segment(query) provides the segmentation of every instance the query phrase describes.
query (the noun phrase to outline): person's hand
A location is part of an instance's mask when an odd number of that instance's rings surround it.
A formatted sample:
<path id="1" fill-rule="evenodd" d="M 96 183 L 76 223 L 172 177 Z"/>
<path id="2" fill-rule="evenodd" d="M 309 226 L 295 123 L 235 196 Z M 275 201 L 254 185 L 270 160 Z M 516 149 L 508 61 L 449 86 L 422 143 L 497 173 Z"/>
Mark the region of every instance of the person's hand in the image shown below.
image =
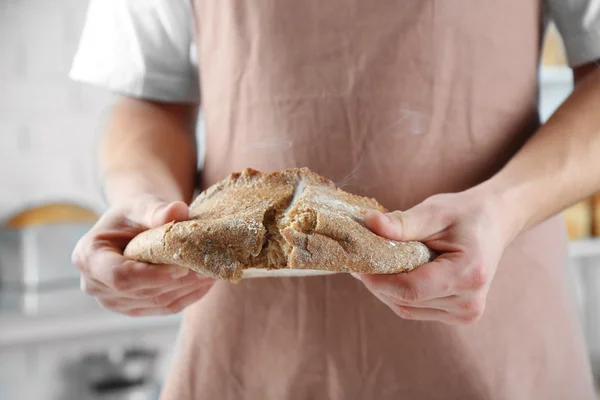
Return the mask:
<path id="1" fill-rule="evenodd" d="M 435 260 L 407 273 L 388 275 L 353 275 L 363 282 L 368 289 L 403 319 L 439 321 L 451 324 L 461 323 L 467 324 L 476 322 L 483 314 L 489 289 L 502 253 L 515 233 L 507 229 L 508 222 L 506 216 L 494 211 L 493 206 L 487 200 L 468 192 L 462 193 L 436 195 L 404 212 L 395 211 L 387 214 L 372 211 L 365 216 L 365 224 L 377 234 L 396 241 L 421 241 L 440 254 Z"/>
<path id="2" fill-rule="evenodd" d="M 177 313 L 202 298 L 214 283 L 213 279 L 192 272 L 188 269 L 176 266 L 162 265 L 150 265 L 123 258 L 123 250 L 131 239 L 142 231 L 174 221 L 186 220 L 189 216 L 188 206 L 182 202 L 166 203 L 149 196 L 138 199 L 130 204 L 112 208 L 105 213 L 95 225 L 77 244 L 72 257 L 73 263 L 81 272 L 81 287 L 83 291 L 96 297 L 98 301 L 104 308 L 130 316 L 160 315 Z"/>

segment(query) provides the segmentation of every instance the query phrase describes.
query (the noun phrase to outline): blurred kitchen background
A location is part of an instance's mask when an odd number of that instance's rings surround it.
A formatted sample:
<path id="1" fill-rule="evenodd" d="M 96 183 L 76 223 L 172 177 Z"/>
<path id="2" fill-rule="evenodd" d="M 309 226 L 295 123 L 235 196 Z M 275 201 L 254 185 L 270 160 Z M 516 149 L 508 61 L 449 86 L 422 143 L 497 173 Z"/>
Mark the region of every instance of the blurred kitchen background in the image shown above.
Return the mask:
<path id="1" fill-rule="evenodd" d="M 73 400 L 112 399 L 143 400 L 156 399 L 175 347 L 180 316 L 134 319 L 110 313 L 100 308 L 94 299 L 80 292 L 78 271 L 70 264 L 70 254 L 76 242 L 90 227 L 105 208 L 95 172 L 95 148 L 111 94 L 89 86 L 72 83 L 67 76 L 83 25 L 88 2 L 79 0 L 0 0 L 0 338 L 0 400 Z"/>
<path id="2" fill-rule="evenodd" d="M 95 149 L 104 116 L 112 96 L 103 90 L 70 82 L 67 75 L 78 42 L 88 2 L 79 0 L 0 0 L 0 205 L 0 400 L 21 400 L 156 399 L 161 383 L 175 350 L 179 316 L 135 319 L 106 312 L 97 306 L 94 300 L 80 292 L 78 274 L 70 262 L 70 253 L 78 238 L 87 231 L 105 207 L 96 178 Z M 568 275 L 572 281 L 596 374 L 600 378 L 600 237 L 600 200 L 600 196 L 580 203 L 565 212 L 571 238 Z M 545 121 L 572 90 L 572 72 L 566 67 L 560 39 L 552 25 L 548 31 L 540 72 L 541 86 L 540 114 Z"/>

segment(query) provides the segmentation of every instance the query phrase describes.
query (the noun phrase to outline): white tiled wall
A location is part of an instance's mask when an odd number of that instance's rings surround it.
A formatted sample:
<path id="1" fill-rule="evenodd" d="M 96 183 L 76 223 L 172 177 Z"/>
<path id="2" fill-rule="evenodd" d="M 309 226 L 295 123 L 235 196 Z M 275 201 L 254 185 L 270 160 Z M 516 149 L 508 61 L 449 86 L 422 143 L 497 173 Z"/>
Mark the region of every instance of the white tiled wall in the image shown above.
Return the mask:
<path id="1" fill-rule="evenodd" d="M 75 0 L 0 0 L 0 221 L 16 210 L 26 205 L 65 200 L 77 202 L 100 211 L 103 205 L 95 177 L 95 147 L 103 117 L 112 97 L 104 90 L 71 82 L 67 75 L 79 39 L 88 1 Z"/>

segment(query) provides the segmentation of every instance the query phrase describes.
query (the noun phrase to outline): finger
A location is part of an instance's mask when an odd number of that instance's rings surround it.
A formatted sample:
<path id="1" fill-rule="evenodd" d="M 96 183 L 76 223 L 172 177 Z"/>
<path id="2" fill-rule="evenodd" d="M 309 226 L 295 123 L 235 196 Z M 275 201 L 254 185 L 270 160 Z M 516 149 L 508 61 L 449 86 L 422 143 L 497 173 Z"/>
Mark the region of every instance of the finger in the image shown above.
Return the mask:
<path id="1" fill-rule="evenodd" d="M 158 290 L 173 289 L 189 283 L 196 283 L 200 280 L 209 278 L 196 274 L 190 273 L 191 271 L 185 267 L 166 265 L 146 265 L 142 263 L 147 269 L 152 270 L 159 268 L 163 269 L 167 271 L 171 271 L 170 275 L 166 275 L 166 279 L 149 280 L 148 282 L 140 285 L 132 284 L 132 296 L 141 293 L 142 295 L 149 290 Z M 91 273 L 80 276 L 80 289 L 84 292 L 92 295 L 96 295 L 102 293 L 114 293 L 115 289 L 103 283 L 97 279 L 92 277 Z M 145 279 L 141 274 L 134 279 Z M 98 276 L 98 274 L 94 274 L 93 276 Z"/>
<path id="2" fill-rule="evenodd" d="M 168 305 L 164 307 L 154 308 L 139 308 L 126 311 L 126 314 L 132 316 L 140 316 L 163 315 L 177 314 L 187 307 L 202 299 L 210 289 L 212 285 L 203 285 L 194 291 L 182 297 L 178 298 Z"/>
<path id="3" fill-rule="evenodd" d="M 436 321 L 444 322 L 450 324 L 458 324 L 456 323 L 468 324 L 476 322 L 481 315 L 476 313 L 464 313 L 450 312 L 443 308 L 433 307 L 429 307 L 419 304 L 414 305 L 402 304 L 398 304 L 391 298 L 382 294 L 373 293 L 378 299 L 392 310 L 396 314 L 405 319 L 413 320 Z M 452 301 L 456 296 L 451 296 L 445 299 Z M 420 313 L 419 310 L 425 310 L 424 313 Z M 445 307 L 447 304 L 443 304 Z"/>
<path id="4" fill-rule="evenodd" d="M 145 200 L 143 202 L 134 204 L 127 212 L 127 218 L 134 223 L 149 228 L 161 226 L 173 221 L 183 221 L 189 219 L 189 208 L 186 203 L 179 201 L 170 202 L 154 201 Z"/>
<path id="5" fill-rule="evenodd" d="M 184 277 L 172 281 L 172 282 L 162 286 L 134 290 L 130 292 L 117 292 L 113 289 L 95 280 L 87 278 L 82 280 L 81 285 L 81 289 L 88 294 L 100 297 L 114 298 L 131 299 L 145 299 L 163 294 L 175 290 L 199 284 L 208 280 L 206 278 L 202 279 L 194 274 L 189 274 Z"/>
<path id="6" fill-rule="evenodd" d="M 468 296 L 449 296 L 422 302 L 422 303 L 411 304 L 400 302 L 395 304 L 402 306 L 407 306 L 419 308 L 429 308 L 443 310 L 455 315 L 465 317 L 480 317 L 484 312 L 486 305 L 486 297 L 485 292 Z"/>
<path id="7" fill-rule="evenodd" d="M 412 320 L 431 321 L 437 321 L 452 325 L 459 324 L 463 324 L 468 325 L 477 322 L 481 317 L 483 313 L 461 313 L 449 312 L 445 310 L 441 310 L 436 308 L 426 308 L 409 306 L 395 305 L 392 308 L 397 315 L 404 319 Z"/>
<path id="8" fill-rule="evenodd" d="M 85 293 L 94 296 L 104 293 L 108 293 L 111 289 L 105 285 L 95 280 L 82 275 L 80 278 L 80 290 Z"/>
<path id="9" fill-rule="evenodd" d="M 392 307 L 392 305 L 419 308 L 429 308 L 447 311 L 453 313 L 466 313 L 473 312 L 476 308 L 478 303 L 471 299 L 463 299 L 462 297 L 454 295 L 430 300 L 418 303 L 412 303 L 400 301 L 387 295 L 380 293 L 373 293 L 376 297 L 389 306 Z"/>
<path id="10" fill-rule="evenodd" d="M 453 318 L 451 314 L 444 310 L 440 309 L 424 307 L 414 306 L 406 304 L 398 304 L 394 299 L 389 296 L 384 295 L 380 293 L 374 293 L 375 296 L 393 311 L 397 315 L 404 319 L 413 320 L 436 321 L 449 321 Z"/>
<path id="11" fill-rule="evenodd" d="M 455 273 L 457 262 L 460 263 L 461 259 L 456 253 L 446 253 L 432 261 L 406 273 L 383 275 L 360 275 L 359 278 L 370 290 L 384 294 L 393 298 L 397 301 L 412 304 L 418 303 L 437 298 L 450 296 L 456 294 L 457 281 L 460 277 Z"/>
<path id="12" fill-rule="evenodd" d="M 466 299 L 460 296 L 450 296 L 429 300 L 418 303 L 410 303 L 401 301 L 393 300 L 397 306 L 404 306 L 418 308 L 425 308 L 442 310 L 457 315 L 465 315 L 478 314 L 482 313 L 485 306 L 485 299 L 476 296 Z M 391 297 L 389 301 L 392 301 Z"/>
<path id="13" fill-rule="evenodd" d="M 458 318 L 455 316 L 443 310 L 429 308 L 425 308 L 406 306 L 400 306 L 396 305 L 393 309 L 395 313 L 403 319 L 425 321 L 437 321 L 452 324 L 458 323 Z"/>
<path id="14" fill-rule="evenodd" d="M 102 293 L 96 296 L 97 300 L 102 307 L 110 310 L 123 313 L 131 309 L 146 308 L 159 308 L 165 304 L 159 304 L 161 295 L 165 294 L 167 295 L 172 292 L 175 294 L 178 293 L 185 293 L 195 289 L 193 285 L 188 285 L 184 287 L 164 293 L 160 293 L 155 289 L 151 290 L 145 297 L 135 298 L 121 293 L 117 294 L 113 292 L 108 292 Z"/>
<path id="15" fill-rule="evenodd" d="M 195 274 L 189 274 L 182 278 L 175 280 L 167 285 L 155 288 L 149 288 L 137 290 L 127 293 L 123 293 L 121 297 L 133 299 L 146 299 L 167 293 L 195 286 L 208 285 L 213 283 L 215 279 L 207 278 L 200 278 Z"/>
<path id="16" fill-rule="evenodd" d="M 390 239 L 400 241 L 426 241 L 434 235 L 447 228 L 449 222 L 442 212 L 431 206 L 422 203 L 406 211 L 396 211 L 385 214 L 378 211 L 370 211 L 365 214 L 364 219 L 365 225 L 375 233 Z"/>
<path id="17" fill-rule="evenodd" d="M 443 297 L 429 300 L 417 303 L 412 303 L 398 300 L 394 298 L 393 302 L 399 306 L 406 306 L 420 308 L 433 308 L 450 312 L 460 311 L 461 307 L 460 308 L 459 304 L 461 297 L 453 295 L 449 296 Z M 391 297 L 382 294 L 382 295 L 392 299 Z"/>
<path id="18" fill-rule="evenodd" d="M 157 292 L 150 296 L 135 298 L 122 298 L 117 300 L 120 302 L 120 309 L 125 311 L 130 310 L 144 308 L 163 308 L 168 306 L 178 299 L 184 297 L 201 289 L 205 289 L 212 286 L 212 282 L 201 281 L 193 283 L 174 289 L 161 292 Z"/>
<path id="19" fill-rule="evenodd" d="M 89 262 L 87 274 L 92 278 L 106 285 L 111 288 L 121 292 L 163 286 L 188 274 L 190 270 L 182 267 L 169 265 L 151 265 L 127 259 L 114 249 L 106 247 L 92 253 Z"/>
<path id="20" fill-rule="evenodd" d="M 133 294 L 117 294 L 109 288 L 105 289 L 100 289 L 97 293 L 93 291 L 98 303 L 104 308 L 122 313 L 131 309 L 144 308 L 156 308 L 160 305 L 168 304 L 174 299 L 201 288 L 210 287 L 214 281 L 208 279 L 198 280 L 195 275 L 190 274 L 186 277 L 179 280 L 179 286 L 168 289 L 145 289 L 137 292 L 137 297 Z"/>
<path id="21" fill-rule="evenodd" d="M 366 227 L 378 235 L 385 237 L 389 239 L 401 241 L 402 239 L 402 231 L 400 226 L 392 221 L 390 216 L 381 212 L 377 211 L 368 211 L 364 216 L 364 222 Z"/>

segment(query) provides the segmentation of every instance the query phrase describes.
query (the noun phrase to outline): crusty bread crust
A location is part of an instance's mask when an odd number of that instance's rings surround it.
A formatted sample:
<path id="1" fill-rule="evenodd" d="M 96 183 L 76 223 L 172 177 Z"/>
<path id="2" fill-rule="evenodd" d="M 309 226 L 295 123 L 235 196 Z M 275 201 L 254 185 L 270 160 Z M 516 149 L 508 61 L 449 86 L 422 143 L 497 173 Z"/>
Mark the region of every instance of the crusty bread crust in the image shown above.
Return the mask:
<path id="1" fill-rule="evenodd" d="M 180 265 L 215 278 L 237 282 L 241 279 L 245 268 L 259 268 L 280 269 L 285 268 L 380 274 L 406 272 L 433 259 L 434 253 L 421 243 L 392 241 L 376 235 L 364 226 L 362 216 L 366 210 L 387 211 L 374 199 L 352 195 L 336 187 L 332 182 L 304 167 L 266 174 L 252 169 L 247 169 L 240 173 L 235 173 L 201 193 L 190 207 L 190 220 L 169 224 L 143 232 L 134 238 L 125 249 L 125 257 L 148 263 Z"/>

